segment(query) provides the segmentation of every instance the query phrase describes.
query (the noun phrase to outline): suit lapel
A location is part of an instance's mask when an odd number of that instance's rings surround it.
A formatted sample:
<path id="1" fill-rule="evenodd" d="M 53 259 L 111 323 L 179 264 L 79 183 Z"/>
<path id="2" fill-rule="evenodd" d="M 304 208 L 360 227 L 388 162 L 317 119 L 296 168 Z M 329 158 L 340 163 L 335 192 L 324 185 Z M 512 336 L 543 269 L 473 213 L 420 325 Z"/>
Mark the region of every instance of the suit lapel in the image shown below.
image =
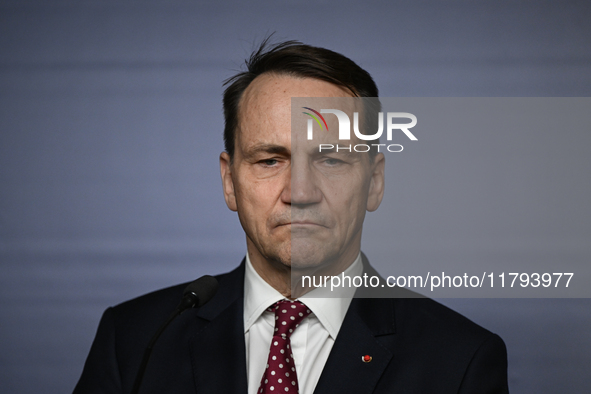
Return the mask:
<path id="1" fill-rule="evenodd" d="M 359 394 L 365 394 L 372 393 L 377 383 L 393 356 L 392 352 L 384 345 L 395 333 L 393 302 L 388 299 L 353 299 L 337 338 L 315 390 L 317 394 L 336 392 L 347 392 Z M 365 363 L 361 358 L 366 355 L 372 356 L 372 361 Z"/>
<path id="2" fill-rule="evenodd" d="M 391 297 L 401 296 L 397 290 L 386 293 L 380 288 L 360 288 L 351 303 L 315 391 L 316 394 L 321 394 L 329 392 L 349 392 L 359 394 L 368 394 L 374 392 L 374 388 L 390 362 L 394 356 L 392 349 L 396 330 L 394 301 Z M 379 276 L 362 252 L 362 259 L 365 273 L 369 276 Z M 363 362 L 362 357 L 366 355 L 372 356 L 371 362 Z"/>
<path id="3" fill-rule="evenodd" d="M 190 342 L 194 381 L 197 393 L 247 393 L 246 360 L 243 321 L 243 299 L 244 261 L 240 267 L 230 273 L 219 278 L 220 286 L 218 292 L 210 302 L 198 310 L 194 310 L 196 325 L 195 333 Z"/>

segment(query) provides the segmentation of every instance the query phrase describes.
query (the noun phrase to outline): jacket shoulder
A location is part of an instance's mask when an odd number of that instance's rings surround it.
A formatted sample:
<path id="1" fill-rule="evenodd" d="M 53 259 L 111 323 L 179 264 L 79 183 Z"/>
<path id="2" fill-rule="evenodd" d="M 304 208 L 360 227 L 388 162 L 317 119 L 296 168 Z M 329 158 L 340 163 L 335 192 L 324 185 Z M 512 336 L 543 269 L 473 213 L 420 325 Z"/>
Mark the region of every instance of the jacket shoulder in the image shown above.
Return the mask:
<path id="1" fill-rule="evenodd" d="M 148 315 L 151 320 L 156 316 L 162 316 L 163 319 L 173 312 L 180 302 L 183 296 L 184 290 L 191 282 L 186 282 L 156 290 L 121 303 L 110 308 L 116 320 L 123 319 L 122 323 L 143 322 Z M 217 275 L 214 277 L 221 283 L 235 272 L 231 272 Z"/>
<path id="2" fill-rule="evenodd" d="M 145 294 L 107 309 L 103 314 L 81 376 L 73 393 L 122 393 L 130 390 L 143 354 L 151 338 L 172 313 L 181 301 L 184 290 L 190 282 L 186 282 Z M 172 365 L 191 366 L 191 361 L 187 344 L 198 327 L 199 321 L 197 310 L 186 311 L 173 322 L 162 334 L 154 351 L 154 355 L 150 361 L 151 366 L 158 365 L 158 360 L 167 360 L 159 367 L 172 369 L 166 375 L 168 380 L 161 381 L 177 384 L 174 376 L 178 371 Z M 240 268 L 229 273 L 216 276 L 221 287 L 223 282 L 226 288 L 240 282 Z M 224 290 L 220 289 L 209 304 L 224 298 Z"/>
<path id="3" fill-rule="evenodd" d="M 415 331 L 417 336 L 421 336 L 427 333 L 437 337 L 444 337 L 462 343 L 480 342 L 487 339 L 494 334 L 457 312 L 432 299 L 426 298 L 412 298 L 408 299 L 395 299 L 397 327 L 404 329 L 409 326 Z"/>

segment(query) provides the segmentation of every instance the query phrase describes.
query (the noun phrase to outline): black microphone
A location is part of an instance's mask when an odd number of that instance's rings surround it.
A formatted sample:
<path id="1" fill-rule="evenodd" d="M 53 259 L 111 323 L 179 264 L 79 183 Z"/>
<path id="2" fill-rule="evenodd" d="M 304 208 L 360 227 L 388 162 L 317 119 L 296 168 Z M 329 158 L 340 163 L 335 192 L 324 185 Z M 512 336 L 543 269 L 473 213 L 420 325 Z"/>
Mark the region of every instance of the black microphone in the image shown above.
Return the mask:
<path id="1" fill-rule="evenodd" d="M 138 394 L 149 359 L 154 345 L 162 333 L 173 320 L 185 310 L 194 307 L 200 307 L 210 301 L 217 291 L 219 286 L 217 281 L 213 276 L 205 275 L 190 283 L 184 290 L 182 300 L 174 311 L 151 339 L 146 349 L 135 380 L 131 394 Z"/>
<path id="2" fill-rule="evenodd" d="M 196 307 L 200 307 L 207 303 L 214 296 L 217 291 L 219 286 L 217 281 L 213 276 L 205 275 L 190 283 L 185 289 L 183 293 L 183 298 L 177 308 L 179 314 L 189 308 Z"/>

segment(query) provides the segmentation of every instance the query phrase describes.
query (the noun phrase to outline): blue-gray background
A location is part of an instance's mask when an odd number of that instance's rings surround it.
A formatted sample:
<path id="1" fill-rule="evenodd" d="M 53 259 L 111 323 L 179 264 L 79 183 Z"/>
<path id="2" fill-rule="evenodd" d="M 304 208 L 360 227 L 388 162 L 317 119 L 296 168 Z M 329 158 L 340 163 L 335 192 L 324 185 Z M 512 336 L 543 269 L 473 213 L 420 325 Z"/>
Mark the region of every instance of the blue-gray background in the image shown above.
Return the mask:
<path id="1" fill-rule="evenodd" d="M 235 267 L 244 253 L 244 237 L 236 217 L 224 206 L 219 179 L 217 157 L 222 148 L 221 81 L 233 74 L 258 40 L 275 30 L 277 39 L 297 39 L 344 53 L 372 73 L 383 96 L 591 96 L 591 8 L 586 2 L 450 1 L 219 1 L 22 1 L 0 1 L 0 393 L 59 393 L 71 391 L 79 375 L 102 311 L 108 306 L 150 290 Z M 509 347 L 510 387 L 513 393 L 585 393 L 591 389 L 587 371 L 591 365 L 591 302 L 587 300 L 463 300 L 443 301 L 503 337 Z M 402 205 L 400 224 L 410 223 L 409 231 L 428 227 L 432 217 Z M 410 257 L 418 245 L 393 240 L 398 252 Z M 568 190 L 556 188 L 556 208 L 572 200 Z M 553 150 L 547 160 L 560 160 L 570 153 Z M 540 245 L 557 235 L 549 230 L 539 240 Z M 588 217 L 589 208 L 580 203 L 580 217 Z M 413 200 L 411 192 L 397 192 L 409 202 Z M 389 183 L 387 192 L 396 193 L 396 184 Z M 584 172 L 580 188 L 590 183 Z M 415 239 L 429 245 L 417 230 Z M 488 209 L 491 220 L 499 213 Z"/>

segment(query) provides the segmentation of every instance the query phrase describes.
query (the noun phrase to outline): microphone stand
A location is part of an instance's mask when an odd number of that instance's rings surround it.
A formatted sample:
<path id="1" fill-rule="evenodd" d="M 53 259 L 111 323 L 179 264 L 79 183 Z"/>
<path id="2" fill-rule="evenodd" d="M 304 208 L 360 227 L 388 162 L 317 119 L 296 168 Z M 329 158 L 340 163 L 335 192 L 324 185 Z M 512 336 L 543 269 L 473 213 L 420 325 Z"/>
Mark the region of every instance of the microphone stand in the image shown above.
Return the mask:
<path id="1" fill-rule="evenodd" d="M 143 378 L 148 363 L 154 346 L 160 336 L 170 323 L 185 310 L 196 306 L 200 307 L 209 301 L 217 291 L 218 285 L 217 281 L 213 276 L 205 275 L 188 285 L 184 292 L 183 298 L 177 307 L 151 339 L 145 351 L 132 389 L 131 394 L 138 394 Z"/>

